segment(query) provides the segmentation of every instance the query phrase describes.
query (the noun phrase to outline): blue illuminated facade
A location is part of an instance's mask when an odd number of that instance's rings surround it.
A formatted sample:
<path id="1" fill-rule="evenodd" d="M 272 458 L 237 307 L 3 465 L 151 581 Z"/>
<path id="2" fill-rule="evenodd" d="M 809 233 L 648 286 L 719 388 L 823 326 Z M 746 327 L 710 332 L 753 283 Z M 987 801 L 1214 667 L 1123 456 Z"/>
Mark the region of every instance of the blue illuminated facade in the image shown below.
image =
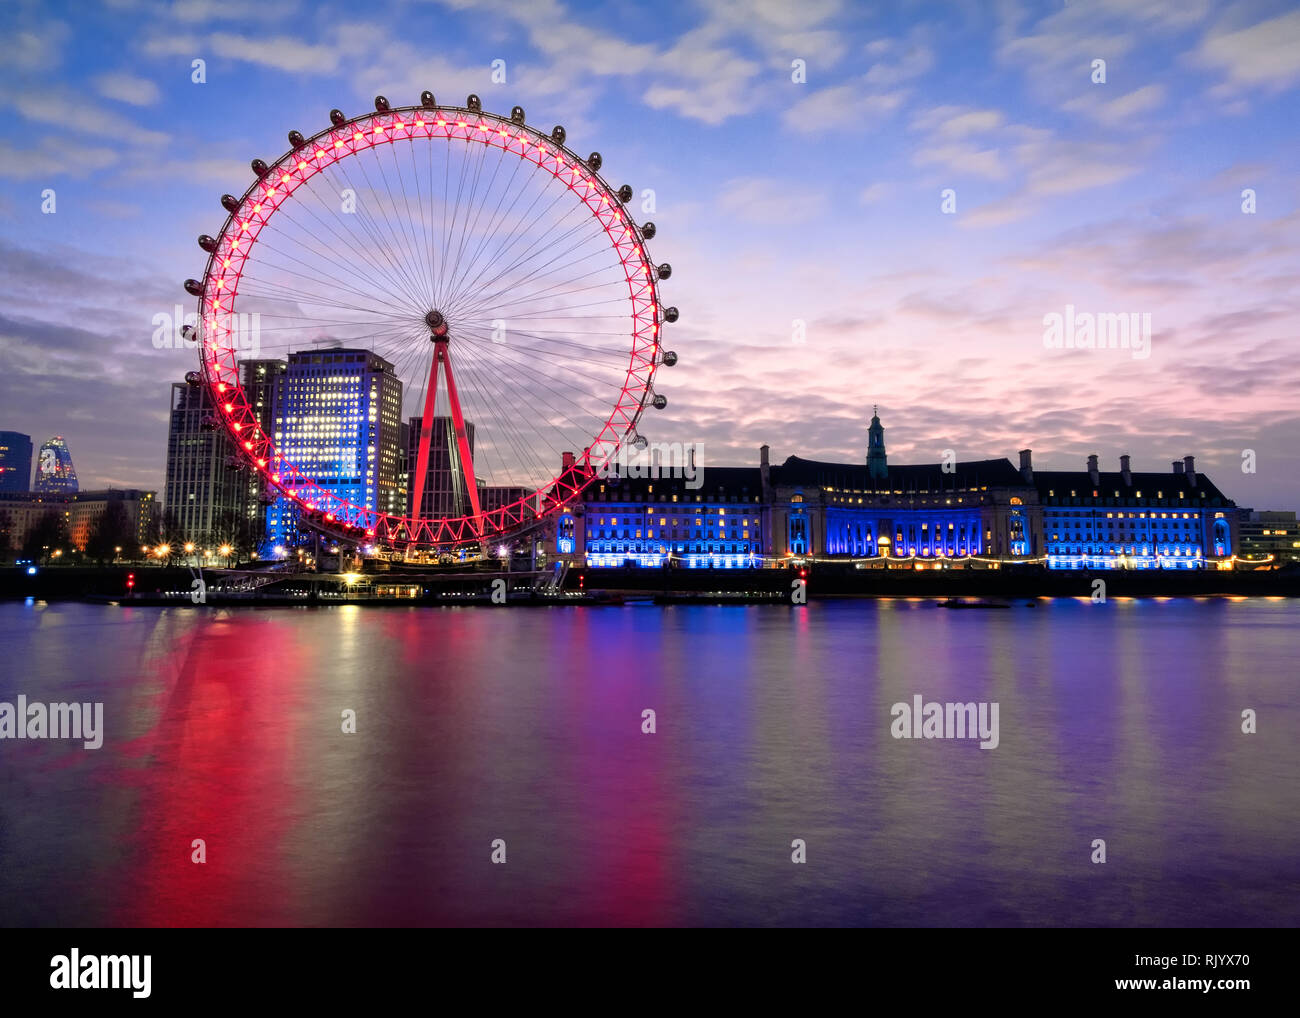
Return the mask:
<path id="1" fill-rule="evenodd" d="M 406 486 L 399 472 L 402 387 L 392 364 L 370 351 L 357 349 L 331 349 L 289 354 L 286 372 L 277 379 L 274 400 L 274 437 L 277 454 L 325 490 L 354 505 L 400 515 L 406 511 Z M 297 543 L 299 510 L 295 502 L 281 494 L 266 513 L 267 545 L 285 548 Z M 292 486 L 295 482 L 291 474 L 284 483 Z"/>
<path id="2" fill-rule="evenodd" d="M 1042 506 L 1047 565 L 1053 569 L 1199 569 L 1232 559 L 1237 550 L 1238 508 L 1203 474 L 1196 473 L 1193 456 L 1173 463 L 1172 473 L 1133 473 L 1127 456 L 1122 456 L 1120 472 L 1100 472 L 1096 456 L 1091 456 L 1087 472 L 1046 472 L 1035 475 Z"/>
<path id="3" fill-rule="evenodd" d="M 845 561 L 860 567 L 998 568 L 1019 563 L 1052 569 L 1201 568 L 1230 564 L 1237 547 L 1238 508 L 1185 458 L 1168 473 L 1133 473 L 1123 455 L 1119 472 L 1101 472 L 1093 455 L 1084 471 L 1034 472 L 1031 450 L 1021 450 L 1019 467 L 1006 458 L 913 465 L 889 465 L 879 415 L 870 424 L 867 457 L 859 464 L 809 460 L 794 456 L 772 466 L 767 445 L 761 448 L 759 468 L 700 466 L 690 480 L 668 476 L 597 480 L 585 494 L 583 503 L 560 514 L 554 549 L 573 563 L 593 567 L 755 568 L 788 566 L 806 561 Z"/>
<path id="4" fill-rule="evenodd" d="M 625 566 L 736 569 L 761 567 L 764 563 L 765 532 L 760 471 L 750 468 L 713 468 L 700 471 L 695 479 L 669 477 L 598 480 L 588 492 L 581 515 L 562 514 L 557 529 L 557 551 L 562 554 L 580 553 L 584 564 L 593 567 Z"/>

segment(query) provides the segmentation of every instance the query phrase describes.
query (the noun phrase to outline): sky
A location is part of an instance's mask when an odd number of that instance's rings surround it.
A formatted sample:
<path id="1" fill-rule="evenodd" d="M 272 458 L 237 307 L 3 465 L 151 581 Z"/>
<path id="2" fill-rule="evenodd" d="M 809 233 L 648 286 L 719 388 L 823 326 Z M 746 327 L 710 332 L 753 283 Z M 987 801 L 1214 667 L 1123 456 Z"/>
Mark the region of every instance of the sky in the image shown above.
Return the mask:
<path id="1" fill-rule="evenodd" d="M 1135 470 L 1163 470 L 1188 453 L 1237 504 L 1262 509 L 1300 508 L 1300 99 L 1300 8 L 1289 3 L 1121 0 L 853 3 L 846 0 L 562 3 L 557 0 L 329 3 L 298 0 L 8 2 L 0 20 L 0 430 L 66 437 L 83 486 L 163 487 L 170 384 L 198 365 L 195 351 L 155 348 L 153 316 L 195 304 L 180 285 L 205 265 L 194 238 L 221 227 L 220 195 L 251 183 L 250 158 L 278 159 L 290 128 L 310 134 L 326 126 L 332 106 L 359 115 L 382 93 L 396 105 L 416 103 L 423 88 L 459 105 L 473 91 L 496 113 L 523 104 L 531 124 L 564 124 L 571 149 L 603 153 L 605 179 L 634 187 L 633 217 L 657 223 L 652 256 L 673 266 L 662 299 L 682 310 L 664 341 L 681 359 L 655 380 L 669 407 L 647 413 L 641 430 L 651 441 L 701 443 L 703 466 L 753 464 L 765 442 L 777 463 L 789 455 L 862 462 L 873 405 L 879 405 L 891 462 L 983 459 L 1031 448 L 1039 469 L 1082 469 L 1091 452 L 1111 471 L 1129 453 Z M 1047 345 L 1069 306 L 1076 333 L 1087 315 L 1137 315 L 1151 330 L 1139 349 Z"/>

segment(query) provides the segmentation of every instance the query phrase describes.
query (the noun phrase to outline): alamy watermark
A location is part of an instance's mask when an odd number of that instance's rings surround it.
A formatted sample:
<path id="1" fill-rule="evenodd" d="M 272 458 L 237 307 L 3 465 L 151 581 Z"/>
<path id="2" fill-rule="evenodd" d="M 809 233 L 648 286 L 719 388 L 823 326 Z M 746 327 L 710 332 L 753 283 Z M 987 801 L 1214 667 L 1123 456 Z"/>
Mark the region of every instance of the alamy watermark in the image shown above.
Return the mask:
<path id="1" fill-rule="evenodd" d="M 152 317 L 153 332 L 151 339 L 154 349 L 173 349 L 194 350 L 203 345 L 205 336 L 210 336 L 214 347 L 235 350 L 255 360 L 260 354 L 260 312 L 225 312 L 209 315 L 202 319 L 193 311 L 187 312 L 178 303 L 172 313 L 160 312 Z"/>
<path id="2" fill-rule="evenodd" d="M 1152 333 L 1150 312 L 1112 313 L 1076 312 L 1074 304 L 1066 304 L 1064 314 L 1052 312 L 1044 316 L 1043 346 L 1048 349 L 1130 349 L 1132 358 L 1145 360 L 1150 356 Z"/>
<path id="3" fill-rule="evenodd" d="M 16 703 L 0 702 L 0 739 L 69 739 L 82 740 L 84 749 L 100 749 L 103 742 L 103 703 L 29 703 L 25 695 L 19 694 Z"/>
<path id="4" fill-rule="evenodd" d="M 891 735 L 896 739 L 979 739 L 979 749 L 995 749 L 999 744 L 999 702 L 944 703 L 934 702 L 924 703 L 922 695 L 916 694 L 911 703 L 899 702 L 891 706 Z"/>
<path id="5" fill-rule="evenodd" d="M 615 454 L 597 466 L 596 473 L 602 479 L 617 480 L 621 478 L 642 479 L 680 478 L 685 480 L 685 487 L 693 491 L 703 486 L 703 443 L 654 442 L 639 448 L 633 443 L 621 445 Z"/>

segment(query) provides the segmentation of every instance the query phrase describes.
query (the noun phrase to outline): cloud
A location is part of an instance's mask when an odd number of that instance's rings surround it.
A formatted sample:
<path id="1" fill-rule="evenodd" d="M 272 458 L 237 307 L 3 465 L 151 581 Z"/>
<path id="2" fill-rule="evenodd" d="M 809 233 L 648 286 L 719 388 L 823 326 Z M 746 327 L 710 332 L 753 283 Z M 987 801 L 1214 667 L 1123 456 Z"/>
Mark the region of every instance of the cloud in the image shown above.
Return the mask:
<path id="1" fill-rule="evenodd" d="M 308 72 L 324 74 L 334 71 L 339 64 L 340 50 L 337 46 L 303 43 L 300 38 L 287 36 L 264 38 L 252 38 L 231 33 L 219 32 L 211 35 L 210 44 L 214 53 L 221 57 L 238 60 L 289 72 Z"/>
<path id="2" fill-rule="evenodd" d="M 998 110 L 972 110 L 955 106 L 941 106 L 919 114 L 912 120 L 911 129 L 927 131 L 939 139 L 958 140 L 974 134 L 987 133 L 1005 124 L 1005 116 Z"/>
<path id="3" fill-rule="evenodd" d="M 61 89 L 43 89 L 22 92 L 7 97 L 7 101 L 25 118 L 31 121 L 81 133 L 137 144 L 154 146 L 164 144 L 170 139 L 167 134 L 142 127 L 125 117 L 110 110 L 90 104 L 84 97 L 73 95 Z"/>
<path id="4" fill-rule="evenodd" d="M 1239 90 L 1256 87 L 1276 91 L 1285 88 L 1300 79 L 1300 9 L 1245 28 L 1232 31 L 1217 30 L 1207 35 L 1195 55 L 1200 64 L 1224 72 L 1229 87 Z"/>
<path id="5" fill-rule="evenodd" d="M 122 72 L 115 72 L 98 76 L 94 80 L 96 87 L 104 97 L 137 106 L 147 106 L 157 102 L 160 94 L 158 88 L 152 81 Z"/>
<path id="6" fill-rule="evenodd" d="M 61 145 L 54 138 L 46 137 L 34 149 L 17 149 L 7 142 L 0 140 L 0 177 L 15 179 L 34 179 L 64 176 L 80 178 L 115 164 L 119 158 L 118 153 L 107 148 Z"/>
<path id="7" fill-rule="evenodd" d="M 888 118 L 902 105 L 908 93 L 904 91 L 881 93 L 866 89 L 860 83 L 828 87 L 814 92 L 787 110 L 783 116 L 783 123 L 792 130 L 807 134 L 823 132 L 839 126 L 860 130 Z"/>
<path id="8" fill-rule="evenodd" d="M 1166 88 L 1162 85 L 1154 84 L 1139 88 L 1114 99 L 1106 100 L 1101 90 L 1091 90 L 1062 105 L 1063 110 L 1082 113 L 1107 126 L 1133 125 L 1138 127 L 1140 114 L 1146 113 L 1161 107 L 1165 102 Z"/>
<path id="9" fill-rule="evenodd" d="M 750 223 L 799 225 L 807 223 L 821 214 L 827 204 L 824 194 L 803 188 L 793 189 L 784 182 L 766 178 L 738 178 L 725 183 L 720 199 L 721 208 Z"/>

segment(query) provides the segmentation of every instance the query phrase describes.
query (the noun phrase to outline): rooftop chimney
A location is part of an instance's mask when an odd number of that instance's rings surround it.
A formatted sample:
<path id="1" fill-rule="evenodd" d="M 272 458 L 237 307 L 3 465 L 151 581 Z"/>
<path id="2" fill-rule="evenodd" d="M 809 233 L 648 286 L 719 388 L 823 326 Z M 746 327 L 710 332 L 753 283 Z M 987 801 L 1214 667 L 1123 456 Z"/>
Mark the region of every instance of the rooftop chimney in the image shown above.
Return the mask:
<path id="1" fill-rule="evenodd" d="M 1182 460 L 1172 461 L 1173 473 L 1176 475 L 1181 475 L 1184 471 L 1184 464 Z"/>
<path id="2" fill-rule="evenodd" d="M 760 448 L 760 479 L 764 501 L 770 501 L 770 450 L 768 444 L 763 444 Z"/>
<path id="3" fill-rule="evenodd" d="M 1098 455 L 1094 454 L 1088 457 L 1087 465 L 1091 482 L 1094 487 L 1099 484 L 1099 476 Z"/>
<path id="4" fill-rule="evenodd" d="M 770 450 L 769 445 L 765 444 L 760 447 L 760 465 L 767 468 L 770 464 Z"/>
<path id="5" fill-rule="evenodd" d="M 1026 483 L 1033 484 L 1032 456 L 1032 450 L 1028 449 L 1024 449 L 1019 451 L 1020 468 L 1020 472 Z"/>
<path id="6" fill-rule="evenodd" d="M 1132 487 L 1132 476 L 1130 466 L 1130 455 L 1126 454 L 1120 456 L 1121 473 L 1124 485 L 1127 487 Z"/>
<path id="7" fill-rule="evenodd" d="M 1188 455 L 1184 457 L 1184 472 L 1187 476 L 1189 486 L 1195 488 L 1197 485 L 1197 479 L 1195 471 L 1194 456 Z"/>
<path id="8" fill-rule="evenodd" d="M 566 451 L 562 453 L 562 472 L 566 472 L 572 468 L 575 464 L 575 459 L 574 454 L 570 451 Z"/>

